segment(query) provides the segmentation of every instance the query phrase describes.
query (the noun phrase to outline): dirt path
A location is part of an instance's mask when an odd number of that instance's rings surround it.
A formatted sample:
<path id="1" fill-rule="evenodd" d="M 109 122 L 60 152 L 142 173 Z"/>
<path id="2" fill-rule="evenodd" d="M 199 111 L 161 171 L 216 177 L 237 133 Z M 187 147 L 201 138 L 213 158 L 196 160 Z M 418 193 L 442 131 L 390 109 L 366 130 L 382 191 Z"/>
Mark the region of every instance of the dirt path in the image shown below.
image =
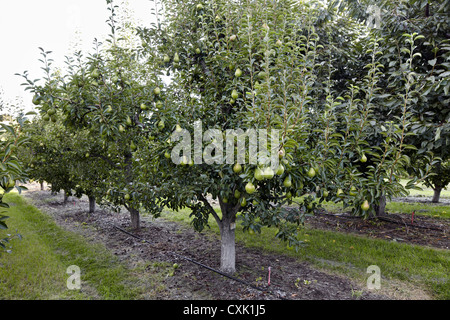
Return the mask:
<path id="1" fill-rule="evenodd" d="M 29 190 L 23 193 L 36 206 L 53 217 L 58 224 L 72 231 L 83 234 L 102 243 L 122 260 L 133 266 L 140 262 L 159 262 L 178 263 L 180 266 L 173 275 L 165 278 L 162 283 L 164 287 L 157 298 L 164 299 L 208 299 L 231 300 L 256 299 L 306 299 L 322 300 L 381 299 L 390 299 L 391 297 L 375 294 L 346 278 L 317 270 L 309 264 L 283 255 L 271 254 L 237 245 L 237 272 L 236 277 L 259 287 L 271 290 L 271 294 L 254 289 L 175 256 L 173 252 L 200 262 L 215 269 L 219 269 L 220 248 L 217 236 L 210 233 L 197 233 L 191 228 L 161 219 L 153 220 L 143 217 L 141 230 L 136 235 L 149 241 L 150 245 L 118 230 L 114 226 L 128 230 L 129 218 L 126 213 L 112 213 L 99 207 L 94 214 L 89 215 L 87 198 L 70 198 L 68 204 L 62 205 L 63 195 L 51 195 L 49 191 L 40 191 L 38 184 L 29 184 Z M 271 286 L 267 284 L 269 265 L 271 269 Z M 422 294 L 420 298 L 428 298 Z"/>
<path id="2" fill-rule="evenodd" d="M 409 196 L 407 197 L 403 197 L 393 198 L 393 201 L 397 202 L 414 203 L 422 203 L 431 204 L 437 206 L 446 206 L 450 205 L 450 198 L 448 197 L 441 197 L 439 201 L 439 203 L 432 203 L 432 197 L 416 196 Z"/>

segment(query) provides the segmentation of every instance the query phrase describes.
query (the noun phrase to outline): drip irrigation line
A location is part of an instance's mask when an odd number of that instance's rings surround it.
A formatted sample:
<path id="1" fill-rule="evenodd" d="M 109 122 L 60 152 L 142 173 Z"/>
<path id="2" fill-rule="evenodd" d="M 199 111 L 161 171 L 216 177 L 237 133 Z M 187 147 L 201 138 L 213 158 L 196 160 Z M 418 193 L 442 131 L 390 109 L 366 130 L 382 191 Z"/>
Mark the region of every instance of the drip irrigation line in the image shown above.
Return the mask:
<path id="1" fill-rule="evenodd" d="M 445 232 L 445 230 L 437 227 L 431 226 L 425 226 L 417 224 L 411 223 L 407 223 L 402 220 L 403 221 L 400 221 L 381 216 L 378 216 L 374 217 L 370 217 L 366 220 L 379 220 L 388 222 L 401 225 L 408 227 L 423 229 Z M 319 215 L 325 215 L 337 218 L 354 219 L 361 219 L 361 217 L 355 216 L 350 216 L 341 214 L 341 215 L 326 213 L 328 212 L 320 212 Z"/>
<path id="2" fill-rule="evenodd" d="M 201 263 L 193 259 L 184 256 L 172 251 L 166 251 L 180 258 L 190 262 L 204 268 L 219 274 L 230 279 L 245 285 L 259 291 L 273 295 L 282 300 L 289 300 L 282 297 L 271 290 L 270 290 L 256 286 L 244 280 L 240 279 L 228 274 Z M 145 243 L 149 245 L 154 249 L 159 250 L 150 244 L 151 243 L 145 239 L 140 237 L 125 230 L 113 224 L 112 225 L 114 228 Z"/>
<path id="3" fill-rule="evenodd" d="M 403 221 L 399 221 L 395 220 L 385 217 L 377 217 L 377 219 L 389 222 L 391 223 L 403 225 L 415 228 L 425 229 L 443 232 L 446 230 L 442 229 L 436 227 L 428 226 L 424 226 L 416 224 L 407 223 Z"/>

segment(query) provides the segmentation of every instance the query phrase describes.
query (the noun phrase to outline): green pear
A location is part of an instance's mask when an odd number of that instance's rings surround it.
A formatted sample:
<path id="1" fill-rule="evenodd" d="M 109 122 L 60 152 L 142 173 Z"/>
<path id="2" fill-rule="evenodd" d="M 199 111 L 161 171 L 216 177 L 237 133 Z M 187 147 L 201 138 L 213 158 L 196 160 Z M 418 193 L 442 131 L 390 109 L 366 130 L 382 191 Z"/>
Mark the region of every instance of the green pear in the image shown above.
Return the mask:
<path id="1" fill-rule="evenodd" d="M 313 178 L 316 174 L 316 170 L 315 172 L 314 168 L 311 167 L 307 173 L 308 177 Z"/>
<path id="2" fill-rule="evenodd" d="M 180 61 L 178 53 L 175 53 L 173 60 L 176 64 L 177 63 Z"/>
<path id="3" fill-rule="evenodd" d="M 364 163 L 367 162 L 367 158 L 365 154 L 363 154 L 360 160 L 360 161 Z"/>
<path id="4" fill-rule="evenodd" d="M 262 170 L 259 167 L 255 169 L 254 174 L 254 178 L 259 181 L 263 180 L 264 178 Z"/>
<path id="5" fill-rule="evenodd" d="M 240 173 L 242 170 L 242 166 L 238 163 L 236 163 L 233 167 L 233 172 L 236 173 Z"/>
<path id="6" fill-rule="evenodd" d="M 284 186 L 288 188 L 292 186 L 292 184 L 291 177 L 289 176 L 287 177 L 286 177 L 283 183 Z"/>
<path id="7" fill-rule="evenodd" d="M 368 201 L 366 200 L 365 199 L 361 206 L 361 209 L 364 211 L 366 211 L 370 209 L 370 205 Z"/>
<path id="8" fill-rule="evenodd" d="M 248 182 L 245 187 L 245 189 L 248 194 L 252 194 L 254 193 L 256 189 L 254 185 L 252 184 L 254 183 Z"/>
<path id="9" fill-rule="evenodd" d="M 283 174 L 285 170 L 283 165 L 281 164 L 280 163 L 276 171 L 277 176 L 278 175 L 282 175 Z"/>
<path id="10" fill-rule="evenodd" d="M 268 167 L 263 170 L 263 177 L 266 179 L 272 179 L 275 173 L 274 172 L 272 168 L 270 167 Z"/>

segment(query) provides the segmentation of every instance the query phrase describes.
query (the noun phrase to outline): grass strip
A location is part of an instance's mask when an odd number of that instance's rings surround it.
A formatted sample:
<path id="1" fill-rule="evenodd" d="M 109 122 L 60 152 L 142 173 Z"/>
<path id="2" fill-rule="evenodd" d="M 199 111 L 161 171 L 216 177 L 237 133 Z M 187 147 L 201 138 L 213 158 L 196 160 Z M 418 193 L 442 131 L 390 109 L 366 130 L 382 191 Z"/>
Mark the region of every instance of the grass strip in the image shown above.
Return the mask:
<path id="1" fill-rule="evenodd" d="M 28 203 L 18 194 L 11 193 L 4 196 L 4 201 L 12 206 L 6 212 L 10 217 L 7 221 L 9 229 L 0 231 L 0 237 L 7 232 L 13 233 L 16 229 L 23 238 L 11 241 L 12 249 L 11 253 L 0 253 L 0 299 L 23 299 L 27 300 L 56 299 L 135 299 L 139 294 L 138 279 L 131 276 L 126 266 L 115 256 L 102 245 L 90 241 L 81 235 L 65 230 L 56 224 L 53 219 Z M 70 276 L 67 272 L 67 268 L 72 265 L 77 265 L 81 270 L 81 290 L 68 290 L 67 281 Z"/>

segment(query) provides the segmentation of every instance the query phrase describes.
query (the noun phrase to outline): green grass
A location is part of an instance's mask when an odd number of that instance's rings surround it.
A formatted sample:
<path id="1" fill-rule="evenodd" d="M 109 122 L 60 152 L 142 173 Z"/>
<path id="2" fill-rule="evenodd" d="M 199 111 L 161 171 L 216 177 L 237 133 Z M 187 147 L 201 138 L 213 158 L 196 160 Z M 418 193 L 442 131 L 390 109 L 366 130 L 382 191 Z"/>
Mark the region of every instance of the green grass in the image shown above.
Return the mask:
<path id="1" fill-rule="evenodd" d="M 238 223 L 236 231 L 236 240 L 248 247 L 252 247 L 262 249 L 268 252 L 292 256 L 302 261 L 307 261 L 318 267 L 353 277 L 362 283 L 367 277 L 366 271 L 368 266 L 375 265 L 380 267 L 383 279 L 394 279 L 407 282 L 415 286 L 423 287 L 437 299 L 450 299 L 450 251 L 423 247 L 395 242 L 368 238 L 356 235 L 306 228 L 302 229 L 300 233 L 300 240 L 305 241 L 305 245 L 301 247 L 298 252 L 288 247 L 282 242 L 275 239 L 276 229 L 263 228 L 260 234 L 251 234 L 242 231 L 242 227 Z M 178 212 L 165 211 L 162 217 L 169 220 L 189 224 L 189 210 L 182 210 Z M 210 232 L 219 235 L 219 229 L 213 218 L 209 218 Z"/>
<path id="2" fill-rule="evenodd" d="M 429 217 L 450 219 L 450 205 L 438 205 L 419 203 L 408 203 L 392 202 L 388 202 L 386 208 L 389 213 L 402 213 L 411 214 L 414 210 L 416 215 L 429 216 Z"/>
<path id="3" fill-rule="evenodd" d="M 24 239 L 16 239 L 11 242 L 13 247 L 11 253 L 0 253 L 0 299 L 31 299 L 35 300 L 54 299 L 135 299 L 143 292 L 139 285 L 139 277 L 133 276 L 132 271 L 102 245 L 91 242 L 82 236 L 65 230 L 60 227 L 47 215 L 28 203 L 19 194 L 6 194 L 3 200 L 11 205 L 6 214 L 11 217 L 6 221 L 10 229 L 0 231 L 0 236 L 4 236 L 5 232 L 13 232 L 17 229 Z M 70 265 L 78 265 L 81 270 L 81 290 L 67 290 L 67 280 L 70 275 L 65 272 Z"/>

